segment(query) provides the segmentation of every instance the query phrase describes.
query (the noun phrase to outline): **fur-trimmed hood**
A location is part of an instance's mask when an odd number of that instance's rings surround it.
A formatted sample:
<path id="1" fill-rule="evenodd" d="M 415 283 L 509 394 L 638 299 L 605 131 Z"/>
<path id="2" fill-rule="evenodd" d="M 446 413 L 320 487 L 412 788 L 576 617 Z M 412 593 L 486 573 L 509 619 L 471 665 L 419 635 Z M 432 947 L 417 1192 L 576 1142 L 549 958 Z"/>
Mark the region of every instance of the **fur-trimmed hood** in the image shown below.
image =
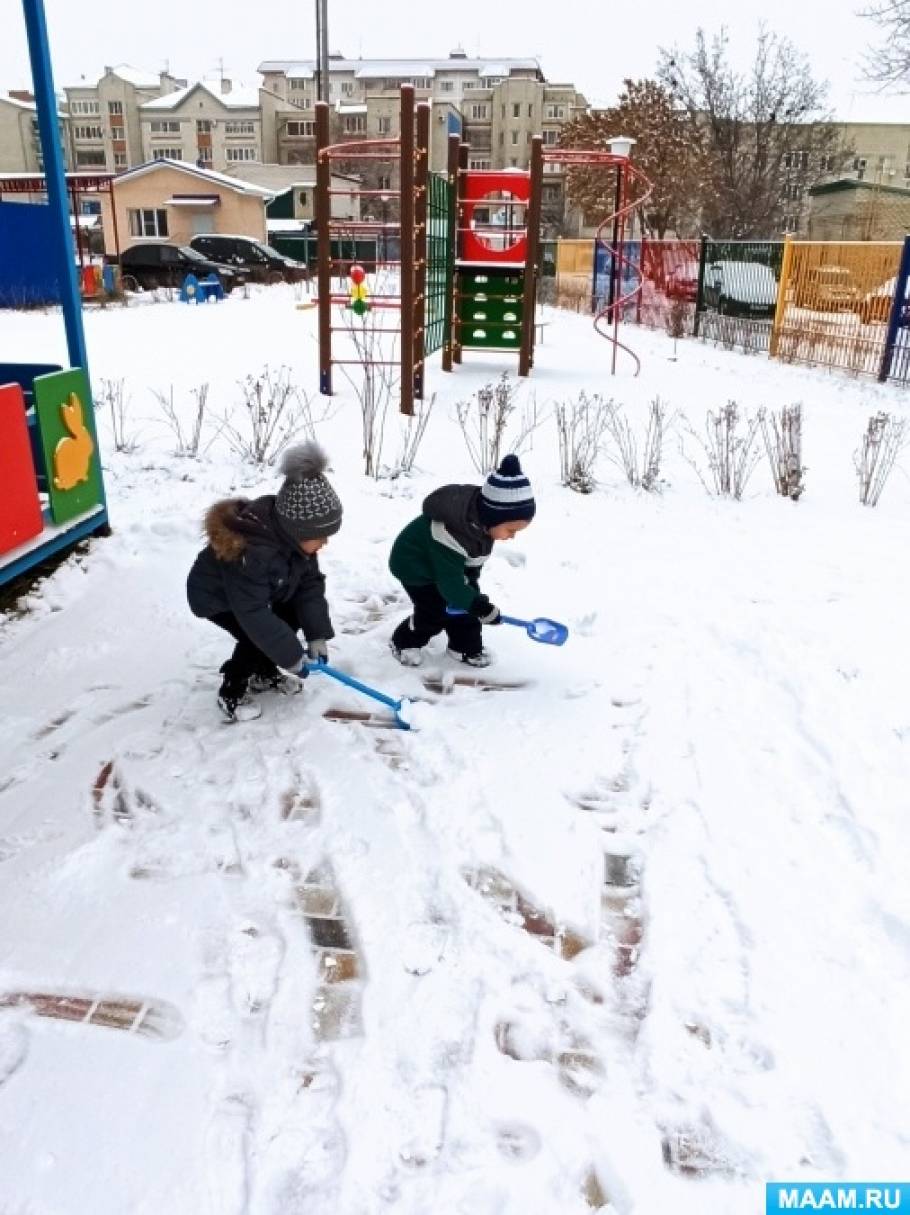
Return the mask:
<path id="1" fill-rule="evenodd" d="M 216 557 L 224 562 L 235 562 L 240 561 L 251 542 L 261 543 L 278 548 L 295 547 L 292 540 L 284 535 L 278 525 L 274 510 L 275 497 L 271 495 L 254 500 L 243 498 L 224 499 L 217 502 L 207 511 L 204 520 L 204 532 Z"/>

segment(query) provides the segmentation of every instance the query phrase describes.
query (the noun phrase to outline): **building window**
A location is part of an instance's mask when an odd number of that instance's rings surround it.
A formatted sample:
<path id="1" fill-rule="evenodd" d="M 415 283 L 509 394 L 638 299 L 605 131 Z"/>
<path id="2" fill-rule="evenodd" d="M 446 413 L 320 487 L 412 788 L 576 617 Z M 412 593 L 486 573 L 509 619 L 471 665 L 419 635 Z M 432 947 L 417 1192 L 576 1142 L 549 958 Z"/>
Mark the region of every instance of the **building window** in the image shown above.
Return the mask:
<path id="1" fill-rule="evenodd" d="M 857 175 L 857 180 L 864 180 L 865 172 L 867 165 L 867 161 L 865 157 L 855 157 L 853 163 L 853 168 Z"/>
<path id="2" fill-rule="evenodd" d="M 511 133 L 511 142 L 512 146 L 517 146 L 519 133 L 518 131 L 513 130 Z"/>
<path id="3" fill-rule="evenodd" d="M 212 147 L 203 147 L 198 149 L 197 162 L 197 167 L 205 168 L 213 166 L 213 156 Z"/>
<path id="4" fill-rule="evenodd" d="M 500 130 L 498 138 L 499 145 L 501 148 L 504 144 L 504 133 Z"/>
<path id="5" fill-rule="evenodd" d="M 347 115 L 344 119 L 344 132 L 347 134 L 363 133 L 366 129 L 366 116 L 359 114 L 357 115 Z"/>
<path id="6" fill-rule="evenodd" d="M 106 160 L 104 151 L 77 151 L 75 157 L 76 168 L 93 167 L 106 167 Z"/>
<path id="7" fill-rule="evenodd" d="M 383 190 L 391 190 L 392 186 L 392 179 L 391 174 L 387 173 L 378 174 L 378 189 Z"/>
<path id="8" fill-rule="evenodd" d="M 100 125 L 78 125 L 74 127 L 74 138 L 84 140 L 101 140 L 103 137 L 103 132 Z"/>
<path id="9" fill-rule="evenodd" d="M 113 140 L 125 140 L 125 128 L 121 125 L 112 125 L 110 131 L 110 135 Z"/>
<path id="10" fill-rule="evenodd" d="M 288 136 L 297 137 L 313 137 L 315 133 L 315 122 L 312 120 L 303 120 L 299 121 L 288 121 L 286 127 L 286 132 Z"/>
<path id="11" fill-rule="evenodd" d="M 565 118 L 565 106 L 554 104 L 546 104 L 544 118 L 552 120 L 560 120 Z"/>
<path id="12" fill-rule="evenodd" d="M 167 214 L 164 209 L 128 209 L 129 228 L 131 236 L 142 238 L 166 238 L 168 234 Z"/>
<path id="13" fill-rule="evenodd" d="M 198 134 L 210 134 L 213 126 L 212 120 L 201 119 L 196 121 L 196 129 Z"/>
<path id="14" fill-rule="evenodd" d="M 226 148 L 226 159 L 228 162 L 255 161 L 258 159 L 256 148 L 251 146 L 242 146 L 240 147 L 230 147 Z"/>
<path id="15" fill-rule="evenodd" d="M 152 149 L 152 156 L 154 160 L 170 160 L 179 161 L 183 159 L 182 148 L 178 147 L 160 147 Z"/>
<path id="16" fill-rule="evenodd" d="M 480 87 L 491 89 L 498 85 L 502 82 L 503 78 L 504 77 L 496 76 L 481 77 Z"/>
<path id="17" fill-rule="evenodd" d="M 379 134 L 389 134 L 391 131 L 391 116 L 379 116 L 377 126 Z"/>
<path id="18" fill-rule="evenodd" d="M 454 82 L 450 80 L 444 80 L 439 82 L 439 92 L 450 92 L 454 91 Z"/>
<path id="19" fill-rule="evenodd" d="M 180 134 L 180 124 L 178 121 L 164 120 L 153 120 L 150 124 L 150 129 L 152 134 Z"/>
<path id="20" fill-rule="evenodd" d="M 827 156 L 821 156 L 819 164 L 819 168 L 821 172 L 831 172 L 835 171 L 836 163 L 836 157 L 832 155 Z"/>
<path id="21" fill-rule="evenodd" d="M 114 168 L 118 170 L 128 168 L 128 159 L 126 153 L 120 152 L 114 152 Z"/>
<path id="22" fill-rule="evenodd" d="M 510 160 L 510 166 L 513 167 L 517 167 L 517 158 L 513 157 Z"/>
<path id="23" fill-rule="evenodd" d="M 475 120 L 486 120 L 488 117 L 488 106 L 484 103 L 474 103 L 471 107 L 471 117 Z"/>
<path id="24" fill-rule="evenodd" d="M 412 82 L 415 89 L 430 89 L 431 85 L 431 81 L 430 78 L 424 77 L 415 77 Z"/>
<path id="25" fill-rule="evenodd" d="M 484 171 L 491 169 L 491 163 L 490 159 L 484 158 L 473 158 L 469 160 L 469 170 Z"/>
<path id="26" fill-rule="evenodd" d="M 542 202 L 550 204 L 557 203 L 561 200 L 561 187 L 557 184 L 549 184 L 542 187 L 542 191 L 541 196 Z"/>
<path id="27" fill-rule="evenodd" d="M 354 96 L 354 82 L 350 81 L 343 81 L 341 84 L 341 90 L 342 96 L 349 97 Z"/>
<path id="28" fill-rule="evenodd" d="M 512 104 L 512 115 L 513 119 L 520 119 L 521 104 L 517 102 Z"/>
<path id="29" fill-rule="evenodd" d="M 290 89 L 293 91 L 305 91 L 309 83 L 308 80 L 300 78 L 290 78 L 289 83 Z"/>
<path id="30" fill-rule="evenodd" d="M 531 119 L 533 118 L 533 104 L 529 102 L 528 107 L 528 118 Z"/>
<path id="31" fill-rule="evenodd" d="M 543 134 L 543 142 L 544 146 L 554 146 L 558 143 L 559 135 L 559 130 L 550 128 L 552 129 L 544 129 Z"/>
<path id="32" fill-rule="evenodd" d="M 123 115 L 123 106 L 121 101 L 112 101 L 108 103 L 108 111 L 109 115 Z"/>
<path id="33" fill-rule="evenodd" d="M 251 120 L 227 120 L 224 125 L 225 129 L 225 135 L 229 136 L 242 135 L 248 136 L 256 134 L 256 129 L 255 122 Z"/>
<path id="34" fill-rule="evenodd" d="M 100 114 L 100 102 L 97 100 L 79 100 L 71 102 L 70 111 L 72 115 L 95 115 Z"/>

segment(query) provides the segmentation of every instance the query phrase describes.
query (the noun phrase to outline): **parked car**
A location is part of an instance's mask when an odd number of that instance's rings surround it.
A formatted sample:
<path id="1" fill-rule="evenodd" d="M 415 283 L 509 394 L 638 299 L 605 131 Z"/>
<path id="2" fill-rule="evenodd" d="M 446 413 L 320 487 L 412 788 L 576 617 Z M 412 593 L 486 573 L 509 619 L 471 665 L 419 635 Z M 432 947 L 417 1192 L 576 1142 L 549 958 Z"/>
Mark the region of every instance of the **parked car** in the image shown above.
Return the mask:
<path id="1" fill-rule="evenodd" d="M 672 300 L 681 300 L 694 303 L 697 299 L 698 281 L 698 267 L 696 263 L 690 262 L 672 268 L 666 278 L 666 293 L 668 298 Z"/>
<path id="2" fill-rule="evenodd" d="M 230 292 L 234 287 L 244 284 L 245 278 L 233 270 L 213 262 L 188 246 L 178 246 L 162 243 L 143 243 L 130 246 L 120 254 L 121 278 L 128 289 L 131 278 L 139 288 L 150 289 L 161 286 L 179 287 L 189 273 L 200 279 L 216 274 L 226 292 Z"/>
<path id="3" fill-rule="evenodd" d="M 199 234 L 192 238 L 190 244 L 193 249 L 221 265 L 239 269 L 255 282 L 292 282 L 307 281 L 309 274 L 305 265 L 250 237 L 225 234 Z"/>
<path id="4" fill-rule="evenodd" d="M 716 308 L 719 313 L 755 319 L 774 318 L 778 287 L 776 278 L 768 266 L 757 262 L 719 261 L 706 267 L 704 286 L 704 299 L 707 307 Z"/>
<path id="5" fill-rule="evenodd" d="M 858 309 L 861 323 L 868 324 L 875 322 L 887 323 L 890 318 L 892 303 L 897 285 L 897 277 L 895 276 L 865 295 L 860 302 Z M 906 314 L 908 302 L 910 302 L 910 279 L 908 281 L 904 297 L 904 311 Z M 906 322 L 902 317 L 902 324 Z"/>
<path id="6" fill-rule="evenodd" d="M 817 311 L 854 311 L 859 303 L 859 292 L 848 269 L 834 265 L 812 267 L 797 280 L 794 295 L 795 306 Z"/>

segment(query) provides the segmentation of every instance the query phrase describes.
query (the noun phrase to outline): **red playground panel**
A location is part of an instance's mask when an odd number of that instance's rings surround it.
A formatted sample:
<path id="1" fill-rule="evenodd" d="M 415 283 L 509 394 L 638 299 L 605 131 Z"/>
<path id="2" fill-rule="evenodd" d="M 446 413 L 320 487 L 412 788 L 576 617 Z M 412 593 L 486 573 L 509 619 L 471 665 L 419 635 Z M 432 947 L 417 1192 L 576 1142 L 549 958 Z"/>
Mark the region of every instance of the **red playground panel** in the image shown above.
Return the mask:
<path id="1" fill-rule="evenodd" d="M 476 225 L 475 214 L 477 207 L 508 207 L 508 202 L 494 197 L 498 195 L 509 196 L 512 205 L 527 207 L 530 202 L 530 173 L 523 172 L 466 171 L 463 176 L 459 226 L 461 230 L 460 257 L 465 263 L 526 265 L 528 249 L 526 230 L 511 244 L 511 235 L 496 236 L 495 226 L 484 227 L 489 239 L 483 239 L 474 229 Z"/>
<path id="2" fill-rule="evenodd" d="M 32 538 L 41 534 L 44 526 L 28 429 L 27 417 L 22 389 L 18 384 L 0 385 L 0 485 L 3 499 L 0 511 L 0 553 L 8 552 Z"/>

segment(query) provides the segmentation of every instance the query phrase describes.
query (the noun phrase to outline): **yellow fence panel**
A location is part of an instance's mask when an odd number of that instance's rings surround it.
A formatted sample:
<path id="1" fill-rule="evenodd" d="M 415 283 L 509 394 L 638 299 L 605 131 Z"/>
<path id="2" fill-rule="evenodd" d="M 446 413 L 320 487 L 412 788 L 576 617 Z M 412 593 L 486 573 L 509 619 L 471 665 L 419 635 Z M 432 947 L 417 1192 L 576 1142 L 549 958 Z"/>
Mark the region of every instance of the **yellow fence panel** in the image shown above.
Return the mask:
<path id="1" fill-rule="evenodd" d="M 771 347 L 772 353 L 783 360 L 820 364 L 857 372 L 877 374 L 883 356 L 888 318 L 895 289 L 902 247 L 902 242 L 811 242 L 789 241 L 781 278 Z"/>

